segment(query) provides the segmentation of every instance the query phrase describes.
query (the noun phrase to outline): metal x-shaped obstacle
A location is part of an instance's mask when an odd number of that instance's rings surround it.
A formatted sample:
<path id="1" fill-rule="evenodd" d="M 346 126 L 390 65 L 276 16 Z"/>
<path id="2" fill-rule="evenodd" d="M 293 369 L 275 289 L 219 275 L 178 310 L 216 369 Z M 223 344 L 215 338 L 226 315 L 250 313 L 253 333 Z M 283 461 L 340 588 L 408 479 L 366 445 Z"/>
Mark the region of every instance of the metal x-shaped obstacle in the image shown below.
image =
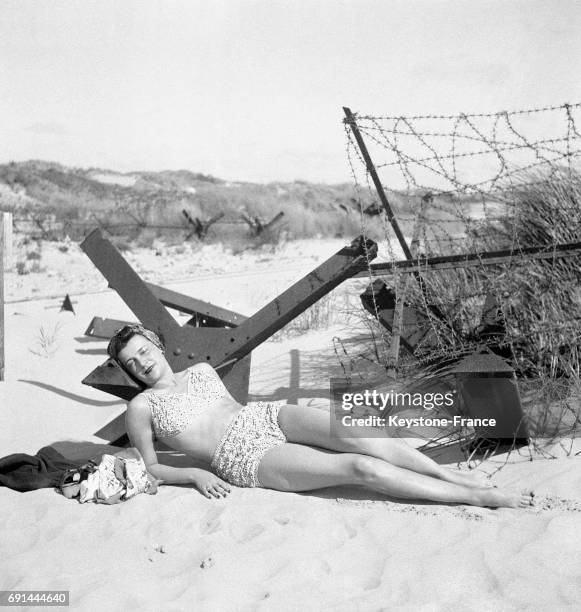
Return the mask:
<path id="1" fill-rule="evenodd" d="M 368 262 L 377 256 L 377 244 L 361 236 L 335 254 L 249 318 L 236 313 L 156 285 L 144 282 L 109 240 L 97 228 L 80 244 L 83 250 L 145 327 L 152 329 L 162 337 L 166 346 L 166 356 L 173 370 L 181 371 L 198 362 L 205 362 L 215 367 L 232 395 L 241 403 L 247 402 L 251 351 L 344 281 L 367 267 Z M 82 382 L 127 400 L 139 393 L 143 387 L 110 358 L 90 373 Z M 95 318 L 87 331 L 90 335 L 111 336 L 118 323 Z M 167 310 L 166 306 L 191 314 L 192 318 L 184 325 L 179 325 Z"/>

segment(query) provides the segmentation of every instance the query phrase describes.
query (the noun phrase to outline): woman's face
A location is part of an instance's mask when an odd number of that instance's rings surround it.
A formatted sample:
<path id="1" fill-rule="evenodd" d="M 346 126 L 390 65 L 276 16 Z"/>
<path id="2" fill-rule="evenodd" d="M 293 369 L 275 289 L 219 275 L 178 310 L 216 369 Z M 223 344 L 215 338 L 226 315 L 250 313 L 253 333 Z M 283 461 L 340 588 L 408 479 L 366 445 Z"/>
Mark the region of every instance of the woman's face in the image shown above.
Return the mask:
<path id="1" fill-rule="evenodd" d="M 149 387 L 153 386 L 161 377 L 167 366 L 167 362 L 162 351 L 146 338 L 140 335 L 134 335 L 121 350 L 118 354 L 118 359 L 123 366 L 136 378 L 144 383 Z"/>

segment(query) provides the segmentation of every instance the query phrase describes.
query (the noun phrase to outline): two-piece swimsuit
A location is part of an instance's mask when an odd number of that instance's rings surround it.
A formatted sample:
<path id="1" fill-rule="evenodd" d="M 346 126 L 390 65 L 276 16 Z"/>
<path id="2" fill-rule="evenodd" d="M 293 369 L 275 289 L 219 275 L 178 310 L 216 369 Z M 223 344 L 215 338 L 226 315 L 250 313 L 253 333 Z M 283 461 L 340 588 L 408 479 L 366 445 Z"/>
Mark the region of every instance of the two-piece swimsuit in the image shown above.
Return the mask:
<path id="1" fill-rule="evenodd" d="M 258 478 L 258 466 L 267 451 L 286 442 L 286 438 L 278 424 L 279 402 L 257 402 L 243 407 L 231 420 L 213 454 L 211 466 L 221 478 L 235 485 L 243 487 L 257 487 L 262 486 Z M 190 368 L 188 378 L 188 390 L 184 393 L 169 393 L 162 395 L 151 393 L 145 393 L 151 412 L 153 430 L 157 438 L 171 438 L 176 436 L 192 424 L 198 416 L 207 411 L 212 404 L 226 395 L 227 391 L 219 376 L 212 370 Z"/>

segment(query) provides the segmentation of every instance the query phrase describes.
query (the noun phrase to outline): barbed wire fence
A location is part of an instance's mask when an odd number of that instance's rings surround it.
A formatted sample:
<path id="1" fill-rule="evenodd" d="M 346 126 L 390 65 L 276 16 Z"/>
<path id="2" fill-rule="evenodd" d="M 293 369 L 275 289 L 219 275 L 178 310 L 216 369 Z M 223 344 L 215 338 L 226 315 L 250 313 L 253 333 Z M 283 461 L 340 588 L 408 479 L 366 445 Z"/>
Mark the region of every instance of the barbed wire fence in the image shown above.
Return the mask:
<path id="1" fill-rule="evenodd" d="M 536 246 L 549 252 L 558 245 L 581 242 L 581 177 L 579 159 L 581 152 L 581 103 L 540 108 L 475 114 L 396 116 L 351 115 L 345 108 L 346 155 L 360 205 L 362 233 L 381 226 L 383 239 L 380 249 L 390 262 L 411 257 L 393 237 L 398 224 L 409 243 L 414 227 L 420 231 L 418 259 L 463 253 L 478 256 L 491 250 L 506 249 L 512 254 L 497 266 L 483 264 L 440 271 L 424 270 L 421 282 L 409 283 L 405 295 L 406 307 L 425 314 L 432 331 L 430 345 L 415 347 L 414 354 L 402 350 L 397 373 L 411 379 L 426 375 L 436 363 L 445 363 L 485 345 L 510 358 L 516 372 L 523 404 L 534 417 L 537 436 L 545 438 L 575 432 L 579 424 L 581 311 L 581 267 L 575 258 L 524 259 L 521 250 Z M 384 211 L 371 217 L 363 205 L 378 189 L 365 155 L 372 159 L 374 168 L 395 217 Z M 388 371 L 393 334 L 377 323 L 373 352 Z M 494 333 L 482 334 L 486 323 L 483 308 L 488 298 L 497 310 Z M 394 288 L 401 274 L 396 267 L 388 271 Z M 353 122 L 367 145 L 364 153 L 353 129 Z M 376 316 L 380 310 L 373 297 Z M 429 206 L 420 211 L 427 198 Z"/>
<path id="2" fill-rule="evenodd" d="M 14 228 L 16 232 L 43 239 L 63 239 L 67 236 L 83 234 L 97 227 L 111 234 L 122 234 L 127 231 L 158 230 L 171 230 L 188 242 L 192 237 L 202 241 L 207 237 L 209 228 L 213 225 L 239 227 L 241 231 L 247 231 L 250 237 L 257 237 L 265 230 L 271 227 L 268 221 L 264 222 L 258 217 L 253 218 L 251 223 L 242 216 L 238 218 L 222 218 L 215 220 L 211 217 L 202 221 L 197 217 L 186 218 L 180 223 L 153 223 L 149 221 L 140 222 L 132 218 L 126 222 L 110 221 L 93 214 L 91 219 L 85 221 L 75 220 L 60 220 L 54 215 L 47 214 L 41 211 L 37 214 L 31 213 L 20 214 L 14 213 L 13 220 Z M 278 221 L 283 215 L 279 215 Z"/>

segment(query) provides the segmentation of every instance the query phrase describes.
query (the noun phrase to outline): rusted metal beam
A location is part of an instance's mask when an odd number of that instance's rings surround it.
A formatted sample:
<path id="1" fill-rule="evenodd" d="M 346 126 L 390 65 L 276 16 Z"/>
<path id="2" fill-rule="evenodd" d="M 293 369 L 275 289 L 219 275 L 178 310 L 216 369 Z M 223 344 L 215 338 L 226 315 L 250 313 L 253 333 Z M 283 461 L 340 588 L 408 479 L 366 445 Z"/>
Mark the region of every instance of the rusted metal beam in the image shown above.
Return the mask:
<path id="1" fill-rule="evenodd" d="M 581 255 L 581 242 L 521 248 L 516 250 L 504 250 L 453 255 L 417 258 L 412 261 L 401 260 L 390 263 L 372 264 L 353 276 L 356 277 L 383 276 L 390 275 L 394 268 L 410 273 L 418 271 L 423 272 L 439 270 L 495 265 L 503 265 L 515 260 L 520 264 L 524 260 L 541 260 L 562 259 Z"/>
<path id="2" fill-rule="evenodd" d="M 98 317 L 94 317 L 85 331 L 85 335 L 91 337 L 105 339 L 109 339 L 121 328 L 132 323 L 126 321 L 111 319 Z"/>
<path id="3" fill-rule="evenodd" d="M 179 293 L 161 286 L 145 282 L 146 286 L 150 289 L 153 295 L 165 306 L 194 316 L 186 324 L 198 327 L 235 327 L 248 318 L 246 316 Z M 95 316 L 84 333 L 88 336 L 105 339 L 111 338 L 117 330 L 132 322 L 99 317 Z"/>
<path id="4" fill-rule="evenodd" d="M 81 382 L 84 384 L 114 395 L 128 401 L 143 390 L 144 386 L 129 376 L 127 372 L 120 367 L 116 361 L 109 359 L 107 361 L 98 366 L 85 377 Z"/>
<path id="5" fill-rule="evenodd" d="M 362 135 L 357 124 L 356 117 L 348 107 L 343 107 L 346 118 L 345 123 L 349 125 L 353 133 L 365 162 L 366 168 L 372 179 L 379 198 L 404 254 L 406 260 L 412 261 L 414 257 L 412 251 L 408 245 L 389 202 L 383 186 L 380 180 Z M 428 294 L 425 282 L 418 270 L 411 271 L 415 278 L 427 304 L 431 301 Z M 431 198 L 431 194 L 425 194 L 423 204 L 429 201 L 425 198 Z M 422 206 L 422 211 L 424 210 L 424 206 Z"/>
<path id="6" fill-rule="evenodd" d="M 109 240 L 104 237 L 100 230 L 96 229 L 88 235 L 81 245 L 82 249 L 109 282 L 109 287 L 113 288 L 122 298 L 142 323 L 154 331 L 162 333 L 172 330 L 179 326 L 165 308 Z"/>
<path id="7" fill-rule="evenodd" d="M 248 353 L 317 301 L 352 275 L 363 263 L 377 256 L 377 245 L 372 241 L 359 237 L 348 246 L 342 249 L 312 272 L 300 280 L 276 298 L 222 339 L 217 339 L 215 351 L 218 355 L 229 358 L 237 357 Z"/>
<path id="8" fill-rule="evenodd" d="M 269 229 L 281 219 L 284 217 L 284 213 L 285 212 L 281 211 L 274 216 L 270 221 L 263 223 L 262 219 L 258 216 L 248 217 L 244 212 L 240 213 L 240 217 L 249 225 L 250 230 L 254 237 L 260 236 L 264 231 Z"/>
<path id="9" fill-rule="evenodd" d="M 263 226 L 262 231 L 269 229 L 271 227 L 284 217 L 284 213 L 285 212 L 281 211 L 275 215 L 272 219 Z"/>
<path id="10" fill-rule="evenodd" d="M 165 306 L 171 308 L 193 315 L 202 315 L 221 322 L 230 327 L 235 327 L 246 320 L 247 317 L 239 313 L 222 308 L 215 305 L 180 293 L 152 283 L 146 282 L 145 284 L 156 298 Z"/>
<path id="11" fill-rule="evenodd" d="M 356 122 L 356 117 L 348 107 L 342 107 L 346 117 L 345 123 L 349 125 L 352 131 L 360 150 L 366 165 L 367 171 L 371 177 L 381 202 L 406 258 L 412 260 L 413 256 L 385 193 L 383 186 L 380 180 L 375 167 Z"/>
<path id="12" fill-rule="evenodd" d="M 210 227 L 225 216 L 225 213 L 218 213 L 206 221 L 202 221 L 197 217 L 193 218 L 186 209 L 182 209 L 182 214 L 193 228 L 187 235 L 185 239 L 187 242 L 194 233 L 198 239 L 202 240 L 206 237 Z"/>
<path id="13" fill-rule="evenodd" d="M 188 241 L 195 233 L 199 237 L 202 228 L 199 219 L 194 220 L 186 209 L 183 209 L 182 212 L 183 215 L 186 219 L 193 229 L 185 236 L 185 241 Z"/>

